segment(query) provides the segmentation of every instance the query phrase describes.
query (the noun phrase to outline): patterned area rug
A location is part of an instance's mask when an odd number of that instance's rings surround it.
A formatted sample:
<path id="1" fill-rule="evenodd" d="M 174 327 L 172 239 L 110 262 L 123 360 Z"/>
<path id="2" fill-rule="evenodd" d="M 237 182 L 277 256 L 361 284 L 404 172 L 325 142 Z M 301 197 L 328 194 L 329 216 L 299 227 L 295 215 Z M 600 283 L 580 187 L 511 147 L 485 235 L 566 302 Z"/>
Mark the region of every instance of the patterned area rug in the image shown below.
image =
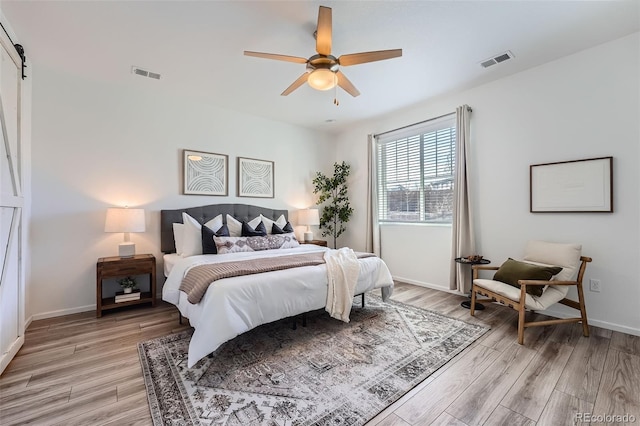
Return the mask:
<path id="1" fill-rule="evenodd" d="M 223 345 L 209 358 L 205 358 L 189 370 L 186 366 L 191 331 L 139 343 L 139 351 L 154 425 L 270 425 L 362 425 L 442 366 L 487 331 L 485 327 L 473 325 L 426 310 L 391 301 L 386 303 L 376 296 L 368 295 L 365 308 L 355 304 L 348 324 L 333 319 L 323 311 L 309 312 L 307 327 L 292 328 L 292 320 L 283 320 L 261 326 L 242 335 Z"/>

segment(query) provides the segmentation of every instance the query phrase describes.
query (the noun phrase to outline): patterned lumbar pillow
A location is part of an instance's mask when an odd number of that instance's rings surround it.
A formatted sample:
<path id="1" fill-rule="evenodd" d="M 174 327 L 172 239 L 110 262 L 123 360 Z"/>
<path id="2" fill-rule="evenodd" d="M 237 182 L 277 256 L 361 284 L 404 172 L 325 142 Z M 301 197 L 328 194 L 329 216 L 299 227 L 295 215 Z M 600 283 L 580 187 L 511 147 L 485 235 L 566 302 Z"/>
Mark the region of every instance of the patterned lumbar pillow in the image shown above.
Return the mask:
<path id="1" fill-rule="evenodd" d="M 295 237 L 294 233 L 262 236 L 238 237 L 213 237 L 216 245 L 218 254 L 241 252 L 248 252 L 273 249 L 281 249 L 298 247 L 299 243 Z"/>
<path id="2" fill-rule="evenodd" d="M 535 265 L 530 263 L 517 261 L 510 258 L 502 264 L 494 276 L 494 281 L 500 281 L 515 287 L 520 288 L 517 280 L 540 280 L 549 281 L 552 277 L 560 272 L 563 268 L 554 266 L 545 266 Z M 544 286 L 527 286 L 526 292 L 536 296 L 541 296 L 544 290 Z"/>

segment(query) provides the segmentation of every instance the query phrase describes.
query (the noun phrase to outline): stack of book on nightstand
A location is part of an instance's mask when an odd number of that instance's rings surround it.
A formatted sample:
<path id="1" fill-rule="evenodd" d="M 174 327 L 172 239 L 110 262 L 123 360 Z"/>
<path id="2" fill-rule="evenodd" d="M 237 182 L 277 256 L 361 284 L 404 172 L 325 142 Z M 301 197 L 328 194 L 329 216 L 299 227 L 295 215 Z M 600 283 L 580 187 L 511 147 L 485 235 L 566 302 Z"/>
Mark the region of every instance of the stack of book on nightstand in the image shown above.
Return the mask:
<path id="1" fill-rule="evenodd" d="M 136 300 L 139 300 L 141 296 L 140 290 L 139 289 L 135 289 L 130 293 L 125 293 L 122 291 L 116 292 L 115 298 L 115 302 L 118 303 Z"/>

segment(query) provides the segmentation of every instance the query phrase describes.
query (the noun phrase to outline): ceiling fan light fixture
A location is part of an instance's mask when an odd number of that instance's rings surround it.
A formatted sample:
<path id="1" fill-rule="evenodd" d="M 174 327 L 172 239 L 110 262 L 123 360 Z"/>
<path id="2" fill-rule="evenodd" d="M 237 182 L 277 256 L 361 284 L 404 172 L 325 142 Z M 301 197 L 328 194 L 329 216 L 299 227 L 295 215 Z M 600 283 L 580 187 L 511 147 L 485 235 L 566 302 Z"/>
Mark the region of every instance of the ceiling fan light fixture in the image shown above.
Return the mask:
<path id="1" fill-rule="evenodd" d="M 324 68 L 316 69 L 309 74 L 307 82 L 313 88 L 317 90 L 324 91 L 332 89 L 336 86 L 337 80 L 335 73 L 329 69 Z"/>

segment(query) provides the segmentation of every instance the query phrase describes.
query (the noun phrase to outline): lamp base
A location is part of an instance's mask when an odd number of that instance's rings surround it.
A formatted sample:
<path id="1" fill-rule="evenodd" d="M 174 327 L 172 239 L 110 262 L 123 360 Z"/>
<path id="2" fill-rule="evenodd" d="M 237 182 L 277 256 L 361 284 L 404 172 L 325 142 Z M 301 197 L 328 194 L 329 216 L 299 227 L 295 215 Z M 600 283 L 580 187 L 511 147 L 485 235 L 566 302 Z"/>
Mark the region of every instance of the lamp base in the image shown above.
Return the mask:
<path id="1" fill-rule="evenodd" d="M 135 243 L 131 242 L 124 242 L 119 244 L 119 256 L 122 257 L 133 257 L 135 254 Z"/>
<path id="2" fill-rule="evenodd" d="M 313 240 L 313 232 L 309 231 L 308 232 L 304 232 L 304 241 L 307 242 L 308 242 Z"/>

